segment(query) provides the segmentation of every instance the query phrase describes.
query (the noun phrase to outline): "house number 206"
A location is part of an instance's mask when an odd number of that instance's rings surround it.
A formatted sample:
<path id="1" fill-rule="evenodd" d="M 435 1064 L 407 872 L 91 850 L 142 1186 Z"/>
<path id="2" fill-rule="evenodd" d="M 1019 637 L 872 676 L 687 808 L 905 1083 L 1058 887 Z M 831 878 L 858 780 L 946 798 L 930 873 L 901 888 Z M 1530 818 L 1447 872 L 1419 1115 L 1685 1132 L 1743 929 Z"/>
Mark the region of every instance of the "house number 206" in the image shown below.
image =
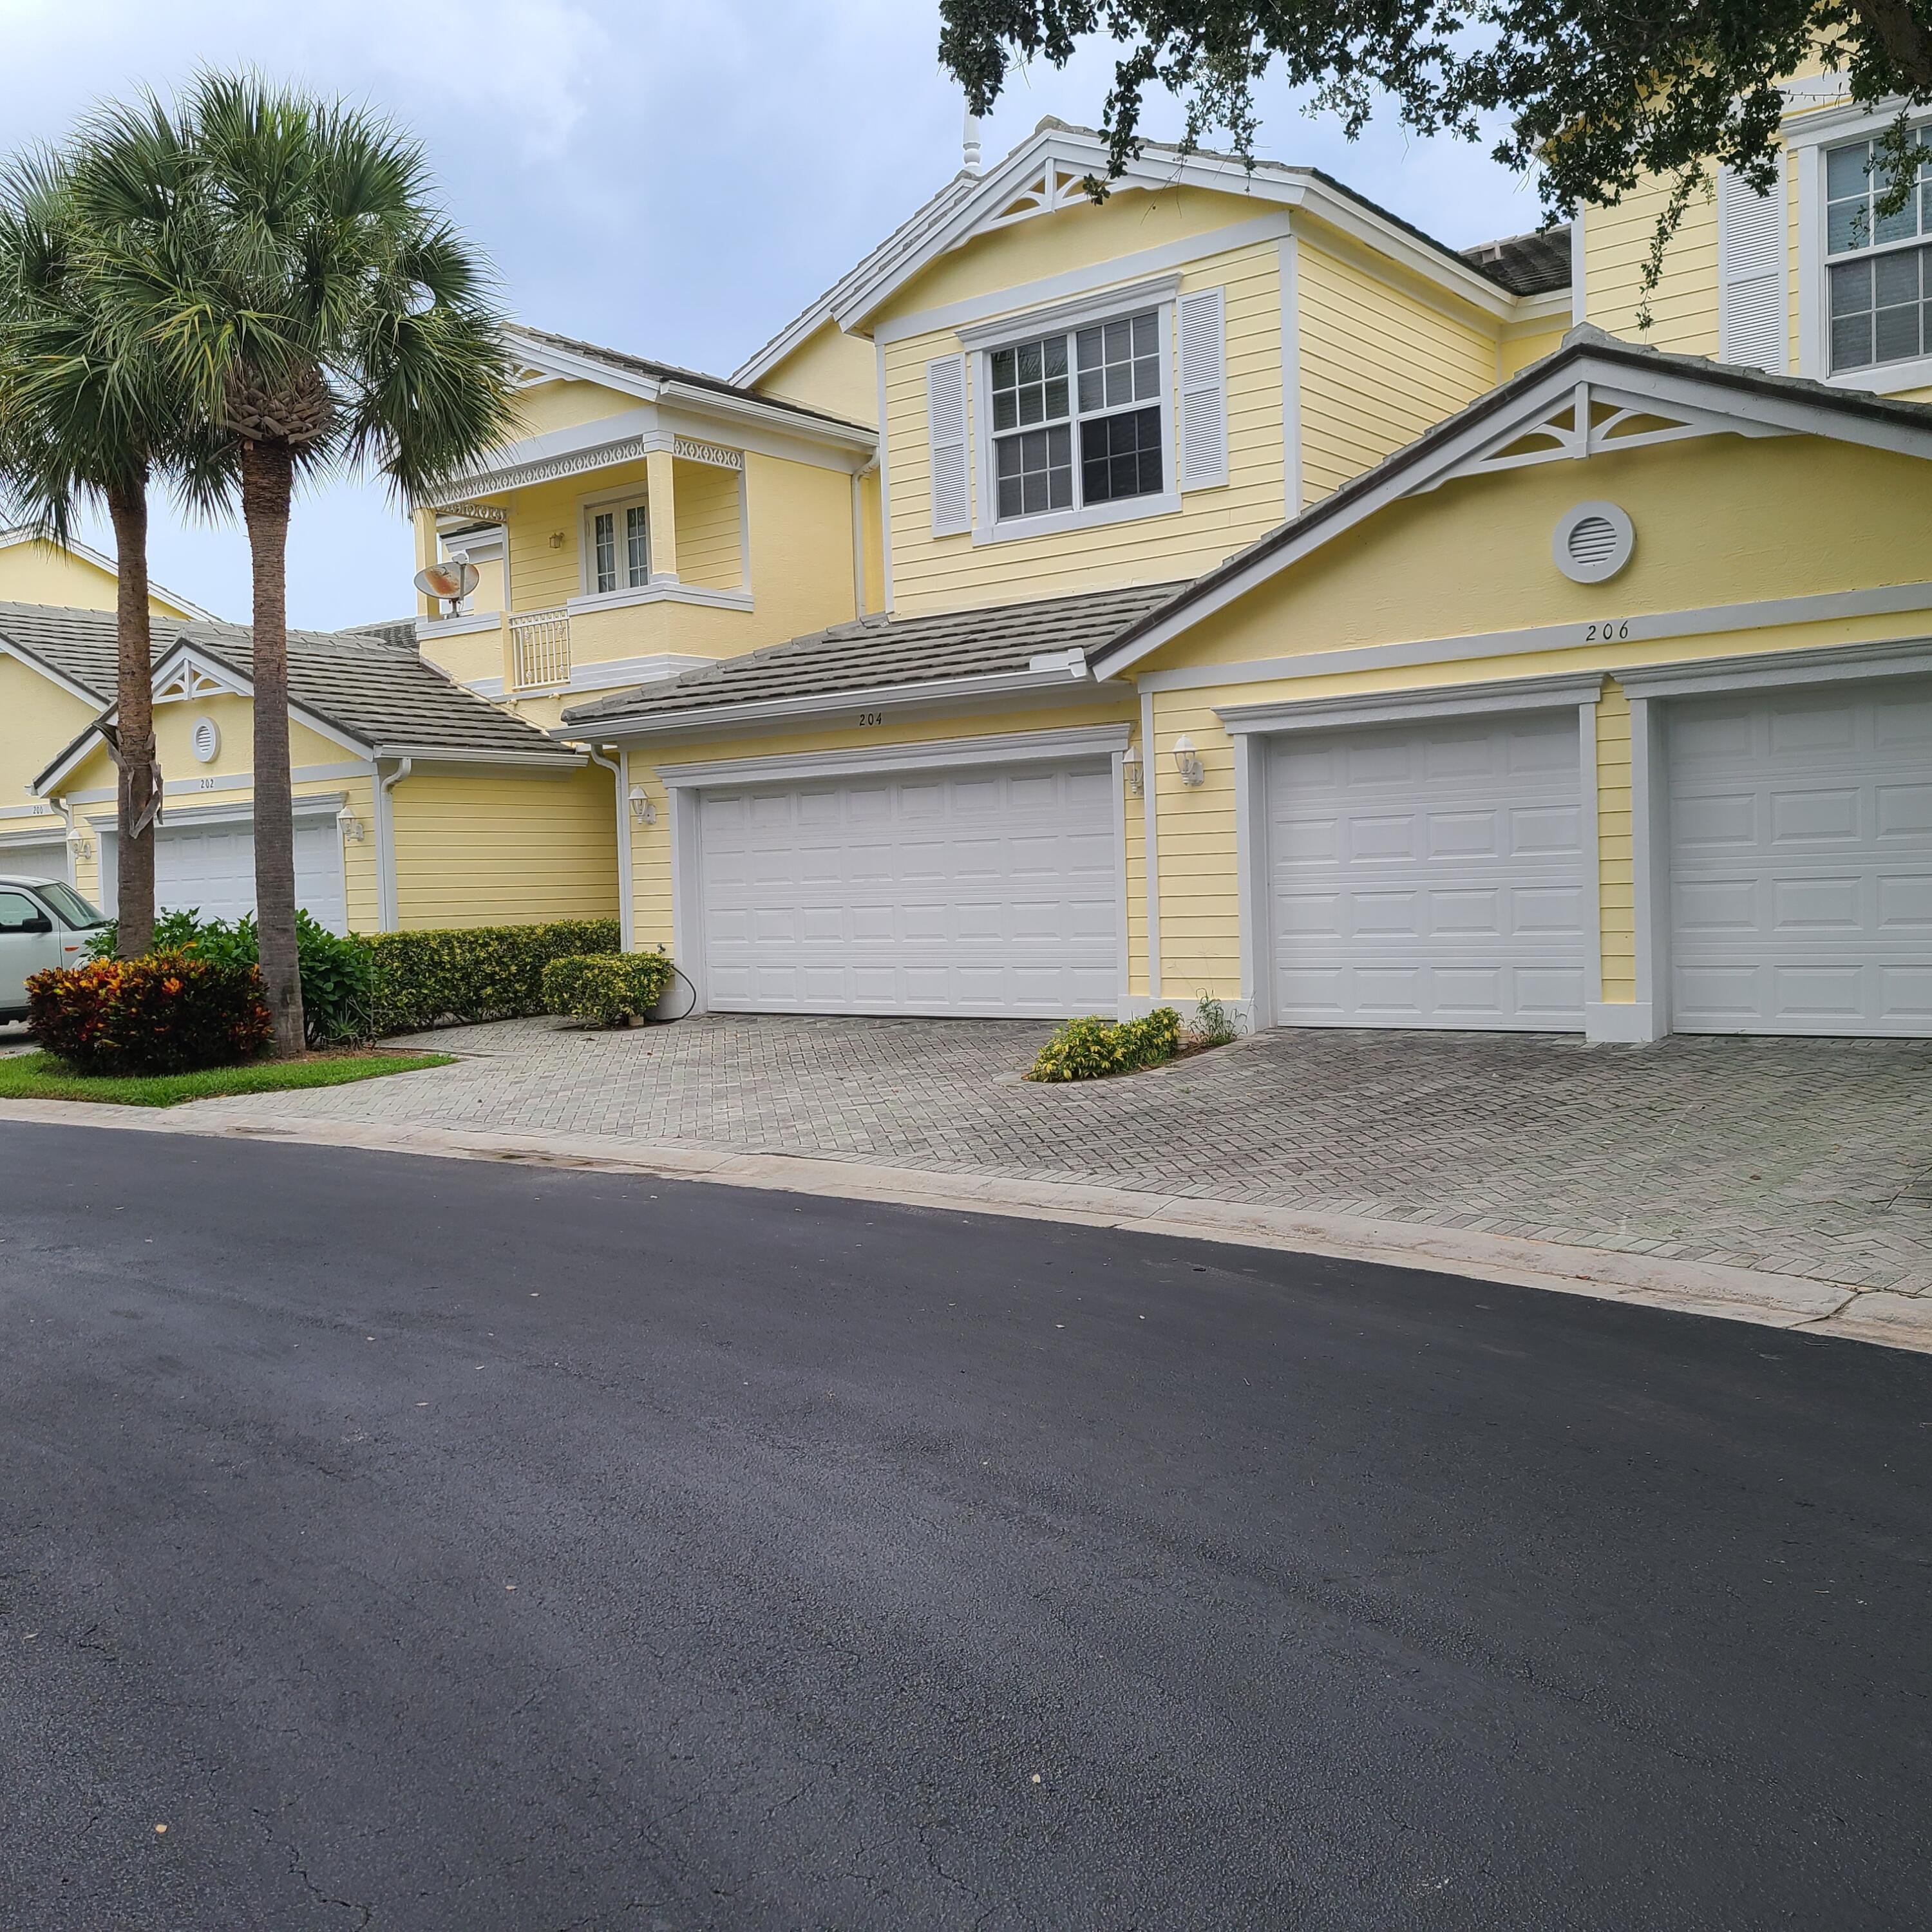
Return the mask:
<path id="1" fill-rule="evenodd" d="M 1586 626 L 1586 642 L 1628 640 L 1630 634 L 1630 620 L 1626 620 L 1591 622 Z"/>
<path id="2" fill-rule="evenodd" d="M 881 726 L 885 721 L 883 712 L 877 711 L 861 711 L 858 715 L 858 723 L 861 727 Z"/>

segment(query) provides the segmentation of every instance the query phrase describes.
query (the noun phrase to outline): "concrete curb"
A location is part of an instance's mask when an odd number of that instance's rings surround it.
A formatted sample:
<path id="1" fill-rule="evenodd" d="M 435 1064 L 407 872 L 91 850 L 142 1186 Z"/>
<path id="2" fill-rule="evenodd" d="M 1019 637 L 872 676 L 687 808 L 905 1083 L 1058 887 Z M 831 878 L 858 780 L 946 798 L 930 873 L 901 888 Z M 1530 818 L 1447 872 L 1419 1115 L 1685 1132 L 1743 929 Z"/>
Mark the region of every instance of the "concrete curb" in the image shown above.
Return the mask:
<path id="1" fill-rule="evenodd" d="M 746 1152 L 606 1137 L 319 1120 L 272 1124 L 216 1116 L 194 1106 L 153 1111 L 52 1101 L 0 1102 L 0 1120 L 282 1142 L 710 1182 L 822 1196 L 1120 1228 L 1128 1232 L 1352 1259 L 1484 1279 L 1932 1353 L 1932 1300 L 1848 1288 L 1811 1279 L 1417 1223 L 1166 1196 L 1078 1184 L 897 1168 L 803 1156 Z"/>

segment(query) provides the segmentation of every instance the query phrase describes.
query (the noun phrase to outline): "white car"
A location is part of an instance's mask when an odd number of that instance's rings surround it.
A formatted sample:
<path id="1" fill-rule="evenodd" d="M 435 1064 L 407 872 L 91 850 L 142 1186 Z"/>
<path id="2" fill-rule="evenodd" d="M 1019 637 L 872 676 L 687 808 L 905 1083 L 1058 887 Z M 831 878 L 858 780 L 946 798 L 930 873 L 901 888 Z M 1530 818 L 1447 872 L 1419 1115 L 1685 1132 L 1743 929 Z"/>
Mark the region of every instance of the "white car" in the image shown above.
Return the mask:
<path id="1" fill-rule="evenodd" d="M 104 915 L 64 881 L 0 874 L 0 1023 L 27 1017 L 26 979 L 46 968 L 82 964 L 93 934 L 106 922 Z"/>

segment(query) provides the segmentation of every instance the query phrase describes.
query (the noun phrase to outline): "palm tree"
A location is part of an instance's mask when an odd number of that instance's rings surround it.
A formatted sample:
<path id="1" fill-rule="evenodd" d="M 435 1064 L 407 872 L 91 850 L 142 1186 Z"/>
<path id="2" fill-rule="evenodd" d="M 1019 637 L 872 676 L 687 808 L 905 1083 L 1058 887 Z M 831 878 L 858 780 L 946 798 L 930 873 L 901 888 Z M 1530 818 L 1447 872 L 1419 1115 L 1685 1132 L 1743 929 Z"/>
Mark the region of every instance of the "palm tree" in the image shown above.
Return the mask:
<path id="1" fill-rule="evenodd" d="M 109 115 L 95 144 L 111 160 L 89 171 L 82 203 L 110 242 L 109 296 L 121 332 L 154 352 L 228 440 L 231 464 L 224 479 L 204 473 L 194 486 L 206 502 L 238 495 L 253 564 L 255 857 L 261 969 L 281 1056 L 300 1053 L 304 1040 L 297 951 L 289 752 L 285 562 L 296 478 L 338 462 L 381 474 L 406 498 L 468 466 L 508 434 L 513 417 L 512 370 L 486 266 L 436 207 L 422 149 L 388 123 L 360 110 L 268 86 L 256 76 L 203 74 L 170 114 L 154 102 Z"/>
<path id="2" fill-rule="evenodd" d="M 0 176 L 0 475 L 14 520 L 64 545 L 82 502 L 104 504 L 114 530 L 117 553 L 117 846 L 118 949 L 124 957 L 145 953 L 151 943 L 155 910 L 154 824 L 163 794 L 152 723 L 152 646 L 147 551 L 148 486 L 157 470 L 180 471 L 187 459 L 188 399 L 170 387 L 161 358 L 119 334 L 104 312 L 91 236 L 74 192 L 80 154 L 39 151 L 18 158 Z"/>

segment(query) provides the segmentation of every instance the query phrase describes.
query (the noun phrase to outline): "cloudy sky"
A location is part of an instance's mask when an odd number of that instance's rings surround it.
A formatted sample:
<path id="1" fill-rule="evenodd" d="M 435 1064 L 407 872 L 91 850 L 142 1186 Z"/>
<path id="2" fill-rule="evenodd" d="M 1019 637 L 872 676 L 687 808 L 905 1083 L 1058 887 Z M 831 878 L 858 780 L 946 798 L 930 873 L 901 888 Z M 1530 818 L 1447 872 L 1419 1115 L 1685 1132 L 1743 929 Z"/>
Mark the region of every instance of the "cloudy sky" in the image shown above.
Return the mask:
<path id="1" fill-rule="evenodd" d="M 629 0 L 623 6 L 535 0 L 0 0 L 6 86 L 0 104 L 0 148 L 61 136 L 94 101 L 152 88 L 165 92 L 198 64 L 240 64 L 380 106 L 426 142 L 454 215 L 496 264 L 512 311 L 532 323 L 724 374 L 878 241 L 958 166 L 961 102 L 936 63 L 937 0 Z M 1323 168 L 1456 246 L 1538 225 L 1535 192 L 1468 146 L 1414 142 L 1387 120 L 1353 147 L 1278 87 L 1267 98 L 1262 153 Z M 334 480 L 298 505 L 290 554 L 291 617 L 330 628 L 406 612 L 412 563 L 406 526 L 380 488 Z M 184 524 L 158 506 L 152 545 L 155 578 L 224 616 L 247 616 L 246 556 L 238 531 Z M 1067 70 L 1018 77 L 985 131 L 989 163 L 1047 114 L 1092 125 L 1112 69 L 1097 46 Z M 1178 117 L 1157 110 L 1149 131 L 1172 134 Z"/>

